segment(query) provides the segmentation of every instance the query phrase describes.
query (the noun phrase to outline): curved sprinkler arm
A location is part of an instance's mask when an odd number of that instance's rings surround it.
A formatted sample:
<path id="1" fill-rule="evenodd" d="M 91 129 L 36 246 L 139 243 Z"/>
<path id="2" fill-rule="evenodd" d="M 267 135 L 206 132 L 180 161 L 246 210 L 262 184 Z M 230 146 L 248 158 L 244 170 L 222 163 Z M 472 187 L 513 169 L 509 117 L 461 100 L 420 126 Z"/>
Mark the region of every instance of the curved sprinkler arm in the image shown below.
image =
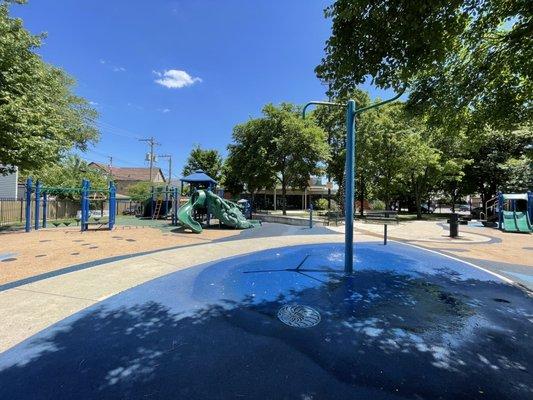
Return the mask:
<path id="1" fill-rule="evenodd" d="M 404 94 L 406 90 L 405 86 L 400 92 L 393 97 L 387 100 L 377 103 L 361 108 L 355 110 L 355 114 L 357 114 L 370 109 L 376 108 L 396 100 Z"/>
<path id="2" fill-rule="evenodd" d="M 345 104 L 337 103 L 322 101 L 310 101 L 312 102 L 308 102 L 304 107 L 302 111 L 302 118 L 306 119 L 305 118 L 307 108 L 312 105 L 321 105 L 332 106 L 343 107 L 347 106 Z"/>
<path id="3" fill-rule="evenodd" d="M 394 101 L 401 97 L 406 91 L 406 86 L 400 92 L 393 97 L 387 100 L 377 103 L 361 108 L 355 110 L 356 115 L 357 114 L 364 111 L 382 106 L 383 105 Z M 302 117 L 305 119 L 307 108 L 312 105 L 323 105 L 328 106 L 345 107 L 347 104 L 338 103 L 323 101 L 311 101 L 304 106 L 302 110 Z"/>

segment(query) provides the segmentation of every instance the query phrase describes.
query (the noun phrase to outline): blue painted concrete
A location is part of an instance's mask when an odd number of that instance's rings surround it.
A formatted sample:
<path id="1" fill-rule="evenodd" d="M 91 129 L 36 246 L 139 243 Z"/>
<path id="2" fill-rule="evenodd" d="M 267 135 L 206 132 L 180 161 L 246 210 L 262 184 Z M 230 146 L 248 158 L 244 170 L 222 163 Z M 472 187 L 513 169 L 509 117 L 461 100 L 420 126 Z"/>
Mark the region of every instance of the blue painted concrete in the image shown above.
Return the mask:
<path id="1" fill-rule="evenodd" d="M 357 245 L 354 276 L 344 276 L 344 246 L 340 244 L 301 246 L 265 251 L 208 264 L 171 274 L 127 291 L 72 316 L 0 355 L 0 398 L 21 399 L 147 399 L 438 399 L 531 399 L 533 356 L 533 300 L 518 288 L 503 283 L 493 276 L 462 263 L 433 253 L 396 243 L 385 246 L 375 243 Z M 321 313 L 321 322 L 313 328 L 292 328 L 281 323 L 276 316 L 279 309 L 286 304 L 299 304 L 312 307 Z"/>

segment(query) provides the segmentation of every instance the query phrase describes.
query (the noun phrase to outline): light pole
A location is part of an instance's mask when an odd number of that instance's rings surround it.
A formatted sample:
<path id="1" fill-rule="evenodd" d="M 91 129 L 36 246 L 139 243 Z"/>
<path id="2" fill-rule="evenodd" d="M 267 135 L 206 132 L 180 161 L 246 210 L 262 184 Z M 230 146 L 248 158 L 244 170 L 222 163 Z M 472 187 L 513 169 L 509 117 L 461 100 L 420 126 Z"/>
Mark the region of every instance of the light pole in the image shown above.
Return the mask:
<path id="1" fill-rule="evenodd" d="M 355 167 L 356 123 L 355 119 L 356 115 L 364 111 L 378 107 L 391 102 L 397 99 L 404 93 L 405 89 L 392 98 L 369 106 L 357 109 L 355 101 L 352 99 L 348 100 L 346 104 L 321 101 L 313 101 L 306 104 L 301 112 L 304 119 L 307 108 L 311 105 L 320 105 L 340 107 L 346 107 L 346 130 L 347 130 L 345 171 L 346 177 L 345 200 L 345 265 L 344 269 L 346 274 L 353 274 L 353 233 L 355 189 L 354 175 Z"/>

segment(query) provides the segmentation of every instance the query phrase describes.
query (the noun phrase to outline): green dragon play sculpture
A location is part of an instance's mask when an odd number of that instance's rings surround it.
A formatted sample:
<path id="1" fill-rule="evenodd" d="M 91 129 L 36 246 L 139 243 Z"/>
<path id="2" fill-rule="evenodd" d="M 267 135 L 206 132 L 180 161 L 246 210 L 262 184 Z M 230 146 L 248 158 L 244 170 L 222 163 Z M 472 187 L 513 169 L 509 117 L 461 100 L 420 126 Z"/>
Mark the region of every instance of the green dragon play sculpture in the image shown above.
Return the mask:
<path id="1" fill-rule="evenodd" d="M 209 212 L 223 224 L 238 229 L 244 229 L 256 227 L 260 224 L 258 221 L 251 221 L 246 219 L 239 208 L 236 204 L 220 197 L 210 191 L 200 190 L 194 192 L 189 201 L 178 210 L 178 218 L 181 224 L 196 233 L 201 233 L 203 229 L 198 221 L 194 220 L 193 215 L 194 209 L 207 206 Z"/>

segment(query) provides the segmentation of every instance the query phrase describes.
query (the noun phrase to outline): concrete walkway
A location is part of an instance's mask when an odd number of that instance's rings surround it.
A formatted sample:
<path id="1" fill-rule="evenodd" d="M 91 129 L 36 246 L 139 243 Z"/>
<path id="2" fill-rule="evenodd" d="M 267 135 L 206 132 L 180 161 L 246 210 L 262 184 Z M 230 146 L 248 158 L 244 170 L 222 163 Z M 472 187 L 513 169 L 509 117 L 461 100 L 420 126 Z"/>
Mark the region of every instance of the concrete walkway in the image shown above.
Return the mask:
<path id="1" fill-rule="evenodd" d="M 445 223 L 436 221 L 414 221 L 388 226 L 388 235 L 390 239 L 412 244 L 443 253 L 480 266 L 510 279 L 533 292 L 533 235 L 504 232 L 496 229 L 473 226 L 459 226 L 459 238 L 449 238 L 449 225 Z M 368 224 L 357 221 L 355 227 L 359 233 L 372 236 L 383 239 L 383 225 Z M 338 233 L 344 233 L 344 226 L 330 228 Z"/>

